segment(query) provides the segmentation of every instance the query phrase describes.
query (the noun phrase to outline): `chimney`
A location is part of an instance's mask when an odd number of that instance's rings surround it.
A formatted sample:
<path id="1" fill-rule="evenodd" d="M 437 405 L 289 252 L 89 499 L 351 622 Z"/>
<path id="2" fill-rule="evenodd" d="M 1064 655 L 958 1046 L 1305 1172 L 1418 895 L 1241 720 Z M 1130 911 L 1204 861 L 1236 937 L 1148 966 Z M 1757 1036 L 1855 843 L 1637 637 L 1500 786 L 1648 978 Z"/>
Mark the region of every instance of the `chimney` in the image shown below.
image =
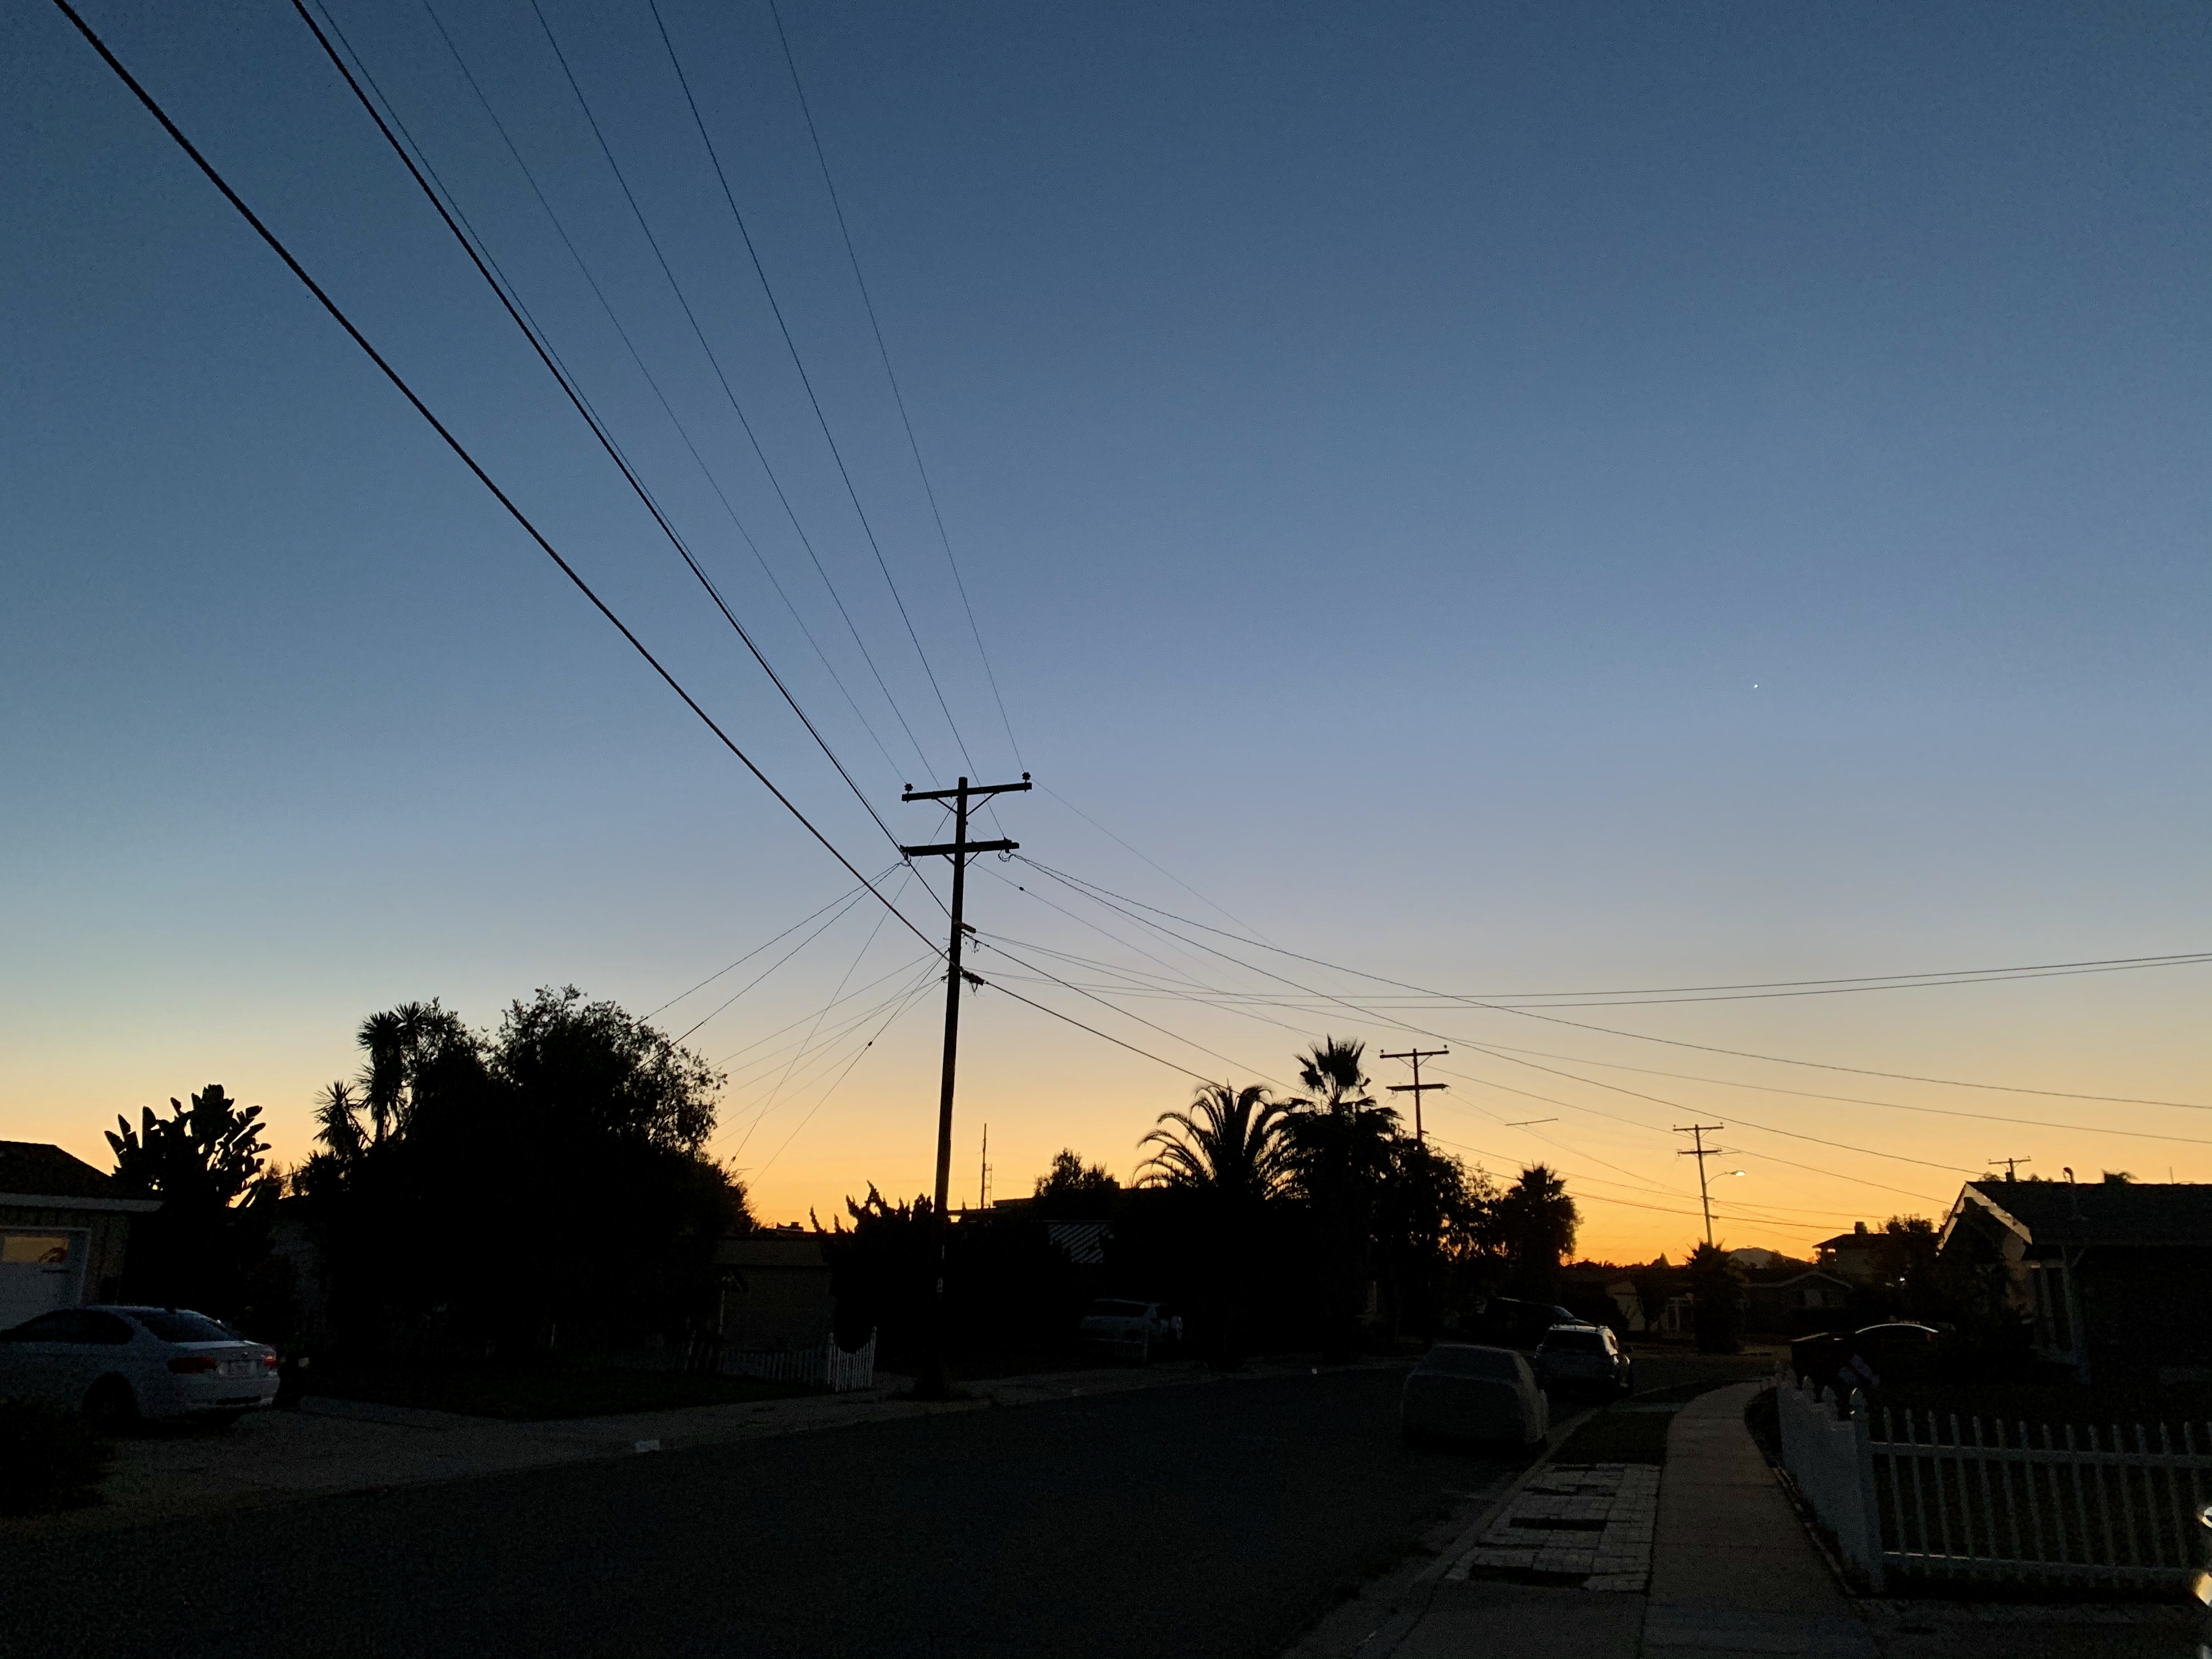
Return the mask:
<path id="1" fill-rule="evenodd" d="M 1856 1235 L 1866 1235 L 1869 1231 L 1868 1224 L 1863 1221 L 1855 1222 L 1854 1231 Z"/>

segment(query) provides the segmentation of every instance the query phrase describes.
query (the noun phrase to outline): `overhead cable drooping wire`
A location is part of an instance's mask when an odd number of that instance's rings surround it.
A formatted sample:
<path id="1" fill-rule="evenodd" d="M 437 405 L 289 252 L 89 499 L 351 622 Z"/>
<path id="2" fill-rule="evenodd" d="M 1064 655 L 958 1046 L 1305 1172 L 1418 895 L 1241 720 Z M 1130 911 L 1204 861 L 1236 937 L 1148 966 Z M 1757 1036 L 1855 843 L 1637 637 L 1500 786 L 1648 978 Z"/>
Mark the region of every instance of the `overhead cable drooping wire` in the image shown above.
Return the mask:
<path id="1" fill-rule="evenodd" d="M 1285 956 L 1370 980 L 1453 1002 L 1625 1038 L 1779 1064 L 1926 1083 L 1931 1085 L 2115 1103 L 2141 1103 L 2189 1109 L 2212 1110 L 2212 1105 L 2049 1090 L 1902 1073 L 1753 1053 L 1662 1037 L 1559 1018 L 1538 1009 L 1520 1007 L 1474 998 L 1461 997 L 1329 962 L 1279 947 L 1265 945 L 1263 941 L 1246 939 L 1240 942 L 1260 945 Z M 1095 889 L 1092 896 L 1101 894 L 1161 915 L 1173 915 L 1133 899 L 1126 899 L 1104 889 L 1054 869 L 1029 856 L 1017 854 L 1023 862 L 1073 889 Z M 1239 937 L 1186 917 L 1174 916 L 1174 920 L 1226 937 Z M 1222 952 L 1214 953 L 1256 972 L 1267 972 Z M 1299 987 L 1311 994 L 1334 1001 L 1343 1001 L 1309 988 Z M 1172 937 L 1180 937 L 1157 923 L 1149 924 Z M 1283 983 L 1296 983 L 1285 978 Z"/>
<path id="2" fill-rule="evenodd" d="M 648 7 L 733 219 L 855 513 L 957 746 L 973 775 L 976 769 L 889 567 L 790 331 L 743 216 L 655 0 L 647 0 Z"/>
<path id="3" fill-rule="evenodd" d="M 888 900 L 773 782 L 648 649 L 520 508 L 258 216 L 66 0 L 55 0 L 58 8 L 156 122 L 451 450 L 563 574 L 721 743 L 842 866 L 896 915 Z M 931 944 L 902 914 L 901 922 Z"/>
<path id="4" fill-rule="evenodd" d="M 842 902 L 858 896 L 858 888 L 843 893 L 728 964 L 676 995 L 641 1017 L 648 1020 L 696 993 L 771 946 Z M 900 866 L 895 864 L 878 873 L 874 879 L 881 880 Z"/>
<path id="5" fill-rule="evenodd" d="M 935 491 L 927 469 L 897 378 L 893 370 L 879 320 L 860 267 L 843 210 L 775 0 L 769 0 L 769 8 L 781 49 L 856 283 L 872 331 L 878 354 L 947 560 L 1018 767 L 1024 764 L 975 615 L 952 550 Z"/>
<path id="6" fill-rule="evenodd" d="M 537 202 L 699 471 L 791 618 L 890 769 L 899 770 L 882 738 L 792 599 L 667 395 L 573 237 L 431 1 L 422 0 L 423 9 L 463 79 L 492 125 Z M 427 168 L 429 163 L 419 144 L 414 146 Z"/>
<path id="7" fill-rule="evenodd" d="M 761 446 L 722 366 L 623 173 L 558 42 L 537 0 L 528 0 L 592 135 L 710 366 L 790 521 L 844 618 L 858 647 L 925 768 L 929 767 L 927 756 L 882 677 L 797 516 Z"/>
<path id="8" fill-rule="evenodd" d="M 694 556 L 572 380 L 497 276 L 447 205 L 302 1 L 292 0 L 296 12 L 446 226 L 623 476 L 628 483 L 760 667 L 765 672 L 860 804 L 894 846 L 896 840 L 838 757 Z"/>

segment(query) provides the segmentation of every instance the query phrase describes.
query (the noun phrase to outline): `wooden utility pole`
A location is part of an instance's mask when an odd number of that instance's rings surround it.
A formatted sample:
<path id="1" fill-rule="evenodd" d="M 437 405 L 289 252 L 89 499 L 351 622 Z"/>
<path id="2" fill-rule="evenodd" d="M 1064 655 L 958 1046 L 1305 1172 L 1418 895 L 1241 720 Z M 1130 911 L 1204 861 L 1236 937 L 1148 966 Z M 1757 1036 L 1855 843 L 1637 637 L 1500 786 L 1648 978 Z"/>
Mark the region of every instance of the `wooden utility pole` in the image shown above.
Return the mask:
<path id="1" fill-rule="evenodd" d="M 1410 1060 L 1414 1081 L 1409 1085 L 1389 1085 L 1389 1092 L 1409 1092 L 1413 1094 L 1417 1140 L 1423 1140 L 1425 1134 L 1422 1121 L 1422 1097 L 1425 1091 L 1448 1089 L 1449 1085 L 1443 1083 L 1423 1083 L 1419 1076 L 1422 1059 L 1449 1054 L 1449 1049 L 1421 1050 L 1417 1048 L 1398 1052 L 1381 1051 L 1379 1058 Z"/>
<path id="2" fill-rule="evenodd" d="M 1019 783 L 975 787 L 963 775 L 954 789 L 916 792 L 909 785 L 900 797 L 903 802 L 951 800 L 955 803 L 956 834 L 952 842 L 900 847 L 904 857 L 946 856 L 951 860 L 952 878 L 946 977 L 946 996 L 933 1200 L 933 1287 L 928 1325 L 928 1349 L 917 1391 L 926 1397 L 940 1396 L 951 1390 L 943 1351 L 943 1293 L 949 1225 L 948 1208 L 961 987 L 965 975 L 961 966 L 964 936 L 969 930 L 963 920 L 965 867 L 969 856 L 984 852 L 1012 852 L 1019 844 L 1006 839 L 973 842 L 967 837 L 971 804 L 1004 793 L 1029 791 L 1032 786 L 1026 772 Z"/>
<path id="3" fill-rule="evenodd" d="M 2007 1167 L 2004 1179 L 2009 1182 L 2016 1180 L 2016 1171 L 2018 1165 L 2033 1162 L 2032 1158 L 1993 1158 L 1986 1161 L 1993 1164 L 2002 1163 Z"/>
<path id="4" fill-rule="evenodd" d="M 1711 1132 L 1717 1133 L 1726 1126 L 1694 1124 L 1691 1126 L 1675 1126 L 1673 1132 L 1692 1133 L 1694 1150 L 1679 1152 L 1678 1155 L 1692 1157 L 1697 1159 L 1706 1243 L 1709 1247 L 1714 1243 L 1705 1158 L 1721 1154 L 1723 1148 L 1705 1148 L 1702 1139 L 1702 1133 Z"/>

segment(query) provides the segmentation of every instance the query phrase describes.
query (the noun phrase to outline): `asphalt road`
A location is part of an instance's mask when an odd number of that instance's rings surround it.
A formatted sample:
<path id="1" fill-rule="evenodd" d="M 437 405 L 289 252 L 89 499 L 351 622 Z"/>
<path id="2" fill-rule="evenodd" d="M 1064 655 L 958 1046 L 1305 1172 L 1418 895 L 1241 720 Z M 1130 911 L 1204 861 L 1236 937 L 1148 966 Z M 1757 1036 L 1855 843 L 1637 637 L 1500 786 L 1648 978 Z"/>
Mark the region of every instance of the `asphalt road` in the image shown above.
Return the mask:
<path id="1" fill-rule="evenodd" d="M 0 1656 L 54 1659 L 75 1656 L 1270 1656 L 1501 1470 L 1473 1455 L 1402 1448 L 1395 1412 L 1402 1372 L 1394 1369 L 1141 1390 L 306 1502 L 16 1547 L 0 1558 Z"/>

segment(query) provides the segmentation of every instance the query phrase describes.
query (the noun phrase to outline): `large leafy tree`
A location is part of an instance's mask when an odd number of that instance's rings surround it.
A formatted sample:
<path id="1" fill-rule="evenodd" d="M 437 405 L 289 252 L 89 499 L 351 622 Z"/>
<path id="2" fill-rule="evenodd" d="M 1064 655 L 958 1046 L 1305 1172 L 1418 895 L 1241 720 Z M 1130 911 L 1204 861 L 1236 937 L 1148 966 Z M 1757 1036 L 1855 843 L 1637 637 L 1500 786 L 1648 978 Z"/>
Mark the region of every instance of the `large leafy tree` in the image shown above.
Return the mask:
<path id="1" fill-rule="evenodd" d="M 1496 1190 L 1487 1174 L 1419 1139 L 1401 1135 L 1391 1142 L 1391 1164 L 1378 1189 L 1371 1222 L 1376 1254 L 1397 1327 L 1432 1336 L 1444 1311 L 1456 1302 L 1489 1255 Z"/>
<path id="2" fill-rule="evenodd" d="M 115 1178 L 121 1191 L 159 1199 L 162 1207 L 135 1226 L 125 1276 L 126 1293 L 232 1318 L 242 1312 L 251 1270 L 265 1253 L 277 1185 L 267 1171 L 261 1106 L 240 1106 L 220 1084 L 210 1084 L 185 1104 L 172 1097 L 167 1116 L 144 1107 L 137 1129 L 123 1117 L 106 1137 L 115 1158 Z"/>
<path id="3" fill-rule="evenodd" d="M 1033 1197 L 1038 1212 L 1064 1218 L 1102 1218 L 1111 1214 L 1113 1200 L 1121 1190 L 1120 1184 L 1103 1164 L 1088 1165 L 1073 1148 L 1064 1148 L 1054 1155 L 1048 1172 L 1036 1179 Z"/>
<path id="4" fill-rule="evenodd" d="M 321 1101 L 322 1150 L 296 1182 L 320 1214 L 337 1272 L 346 1336 L 368 1346 L 430 1341 L 477 1350 L 623 1344 L 655 1331 L 678 1336 L 711 1311 L 711 1247 L 722 1234 L 751 1226 L 742 1183 L 705 1156 L 721 1077 L 709 1064 L 611 1002 L 589 1000 L 574 988 L 545 988 L 510 1006 L 495 1031 L 474 1031 L 438 1002 L 407 1004 L 364 1020 L 356 1035 L 365 1061 L 357 1082 L 331 1086 Z"/>

